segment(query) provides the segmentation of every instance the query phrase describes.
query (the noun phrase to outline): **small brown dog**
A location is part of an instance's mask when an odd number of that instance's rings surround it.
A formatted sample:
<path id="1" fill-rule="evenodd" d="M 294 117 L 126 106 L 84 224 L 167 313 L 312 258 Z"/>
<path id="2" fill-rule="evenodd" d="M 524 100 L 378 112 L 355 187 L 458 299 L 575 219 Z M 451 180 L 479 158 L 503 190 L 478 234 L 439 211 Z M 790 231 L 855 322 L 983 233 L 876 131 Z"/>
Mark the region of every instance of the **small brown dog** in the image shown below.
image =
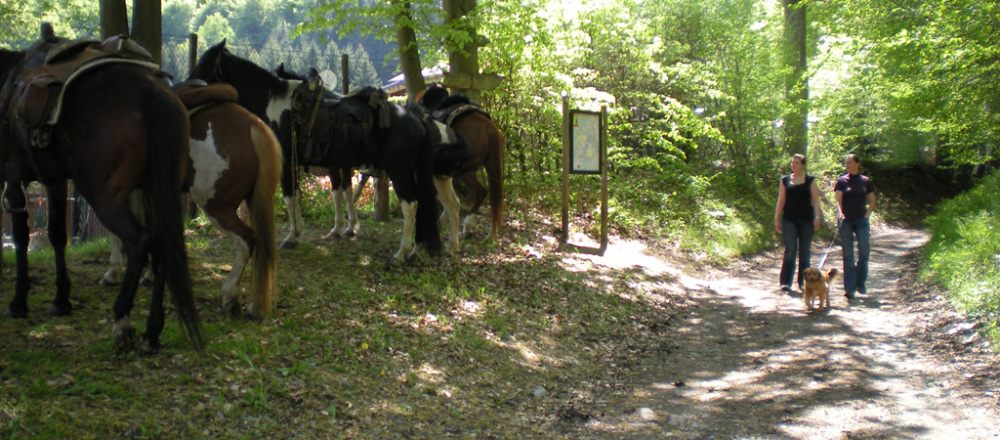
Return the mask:
<path id="1" fill-rule="evenodd" d="M 803 296 L 807 311 L 813 311 L 813 299 L 819 299 L 819 308 L 830 308 L 829 293 L 832 281 L 838 273 L 837 268 L 832 268 L 826 274 L 815 268 L 811 267 L 805 270 L 803 274 L 806 281 Z"/>

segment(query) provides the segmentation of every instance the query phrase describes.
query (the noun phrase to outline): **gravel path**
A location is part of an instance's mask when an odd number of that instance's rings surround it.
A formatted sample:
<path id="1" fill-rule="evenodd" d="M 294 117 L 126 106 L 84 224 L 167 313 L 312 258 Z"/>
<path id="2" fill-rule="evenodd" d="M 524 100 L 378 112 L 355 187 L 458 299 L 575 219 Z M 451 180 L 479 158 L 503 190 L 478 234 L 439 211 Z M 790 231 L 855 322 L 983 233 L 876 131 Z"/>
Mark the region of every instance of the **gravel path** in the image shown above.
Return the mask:
<path id="1" fill-rule="evenodd" d="M 733 268 L 729 273 L 681 278 L 687 292 L 687 304 L 672 324 L 676 339 L 640 367 L 638 385 L 621 403 L 604 408 L 604 416 L 590 422 L 583 437 L 605 438 L 722 439 L 1000 439 L 1000 360 L 932 288 L 918 282 L 915 275 L 920 249 L 929 237 L 922 231 L 882 227 L 874 232 L 869 294 L 849 302 L 842 294 L 842 283 L 836 282 L 830 312 L 806 314 L 800 293 L 782 294 L 776 289 L 779 263 L 776 254 L 763 258 L 748 268 Z M 841 266 L 840 246 L 833 247 L 825 268 Z M 813 261 L 817 260 L 826 246 L 816 246 Z"/>

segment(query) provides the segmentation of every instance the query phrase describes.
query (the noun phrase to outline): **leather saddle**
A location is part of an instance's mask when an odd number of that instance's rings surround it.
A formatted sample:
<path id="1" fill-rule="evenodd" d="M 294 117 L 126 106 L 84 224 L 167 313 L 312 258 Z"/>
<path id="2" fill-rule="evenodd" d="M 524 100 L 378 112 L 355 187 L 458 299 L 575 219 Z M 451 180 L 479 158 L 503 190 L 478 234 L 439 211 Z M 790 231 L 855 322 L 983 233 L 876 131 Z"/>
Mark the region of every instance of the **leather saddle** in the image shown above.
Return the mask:
<path id="1" fill-rule="evenodd" d="M 431 110 L 430 114 L 431 118 L 445 124 L 446 126 L 451 127 L 454 121 L 462 116 L 473 112 L 481 114 L 490 119 L 490 114 L 477 104 L 464 95 L 451 95 L 446 98 L 437 106 Z"/>
<path id="2" fill-rule="evenodd" d="M 150 54 L 137 43 L 123 36 L 115 36 L 102 41 L 93 37 L 64 42 L 52 48 L 47 55 L 43 64 L 24 69 L 17 75 L 18 87 L 14 93 L 6 116 L 18 122 L 34 133 L 30 136 L 32 147 L 45 147 L 50 143 L 45 128 L 58 122 L 64 88 L 82 73 L 106 63 L 130 63 L 140 65 L 156 73 L 160 67 L 152 61 Z"/>
<path id="3" fill-rule="evenodd" d="M 308 96 L 307 100 L 293 98 L 293 119 L 305 129 L 303 157 L 306 161 L 314 163 L 320 162 L 328 153 L 332 143 L 359 142 L 367 156 L 375 155 L 372 134 L 375 127 L 386 128 L 390 127 L 390 108 L 387 95 L 383 90 L 369 86 L 347 95 L 339 95 L 325 90 L 322 86 L 322 80 L 311 72 L 309 81 L 304 81 L 295 92 L 299 96 Z"/>
<path id="4" fill-rule="evenodd" d="M 201 80 L 191 80 L 174 85 L 173 89 L 188 110 L 189 115 L 192 115 L 198 111 L 216 104 L 229 102 L 235 104 L 238 100 L 238 92 L 234 87 L 226 83 L 215 83 L 209 84 Z"/>

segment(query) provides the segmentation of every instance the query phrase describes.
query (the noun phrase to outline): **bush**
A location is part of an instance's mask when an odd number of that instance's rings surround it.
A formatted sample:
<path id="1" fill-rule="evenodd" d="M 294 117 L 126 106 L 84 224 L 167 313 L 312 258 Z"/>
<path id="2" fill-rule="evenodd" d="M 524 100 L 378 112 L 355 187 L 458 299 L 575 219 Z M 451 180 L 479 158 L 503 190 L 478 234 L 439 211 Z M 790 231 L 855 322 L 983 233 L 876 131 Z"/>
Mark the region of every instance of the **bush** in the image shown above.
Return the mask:
<path id="1" fill-rule="evenodd" d="M 993 342 L 1000 342 L 1000 239 L 1000 230 L 996 226 L 999 220 L 1000 204 L 995 195 L 1000 188 L 1000 173 L 993 173 L 972 190 L 939 204 L 934 214 L 927 221 L 931 229 L 932 238 L 924 250 L 925 264 L 922 270 L 922 277 L 940 284 L 951 293 L 950 299 L 958 309 L 974 320 L 984 324 Z"/>

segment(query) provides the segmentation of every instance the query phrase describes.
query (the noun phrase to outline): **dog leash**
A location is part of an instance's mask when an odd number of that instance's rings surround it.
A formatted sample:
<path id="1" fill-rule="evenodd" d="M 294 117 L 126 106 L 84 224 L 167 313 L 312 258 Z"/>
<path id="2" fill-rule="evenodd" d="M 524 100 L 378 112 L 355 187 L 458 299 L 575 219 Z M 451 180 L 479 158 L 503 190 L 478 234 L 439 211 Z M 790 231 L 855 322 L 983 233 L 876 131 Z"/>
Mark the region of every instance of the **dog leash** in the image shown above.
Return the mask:
<path id="1" fill-rule="evenodd" d="M 839 232 L 841 227 L 842 219 L 838 217 L 837 225 L 836 229 L 835 234 L 830 244 L 820 259 L 817 265 L 817 269 L 822 269 L 826 259 L 828 255 L 836 241 L 837 236 L 839 236 Z"/>

